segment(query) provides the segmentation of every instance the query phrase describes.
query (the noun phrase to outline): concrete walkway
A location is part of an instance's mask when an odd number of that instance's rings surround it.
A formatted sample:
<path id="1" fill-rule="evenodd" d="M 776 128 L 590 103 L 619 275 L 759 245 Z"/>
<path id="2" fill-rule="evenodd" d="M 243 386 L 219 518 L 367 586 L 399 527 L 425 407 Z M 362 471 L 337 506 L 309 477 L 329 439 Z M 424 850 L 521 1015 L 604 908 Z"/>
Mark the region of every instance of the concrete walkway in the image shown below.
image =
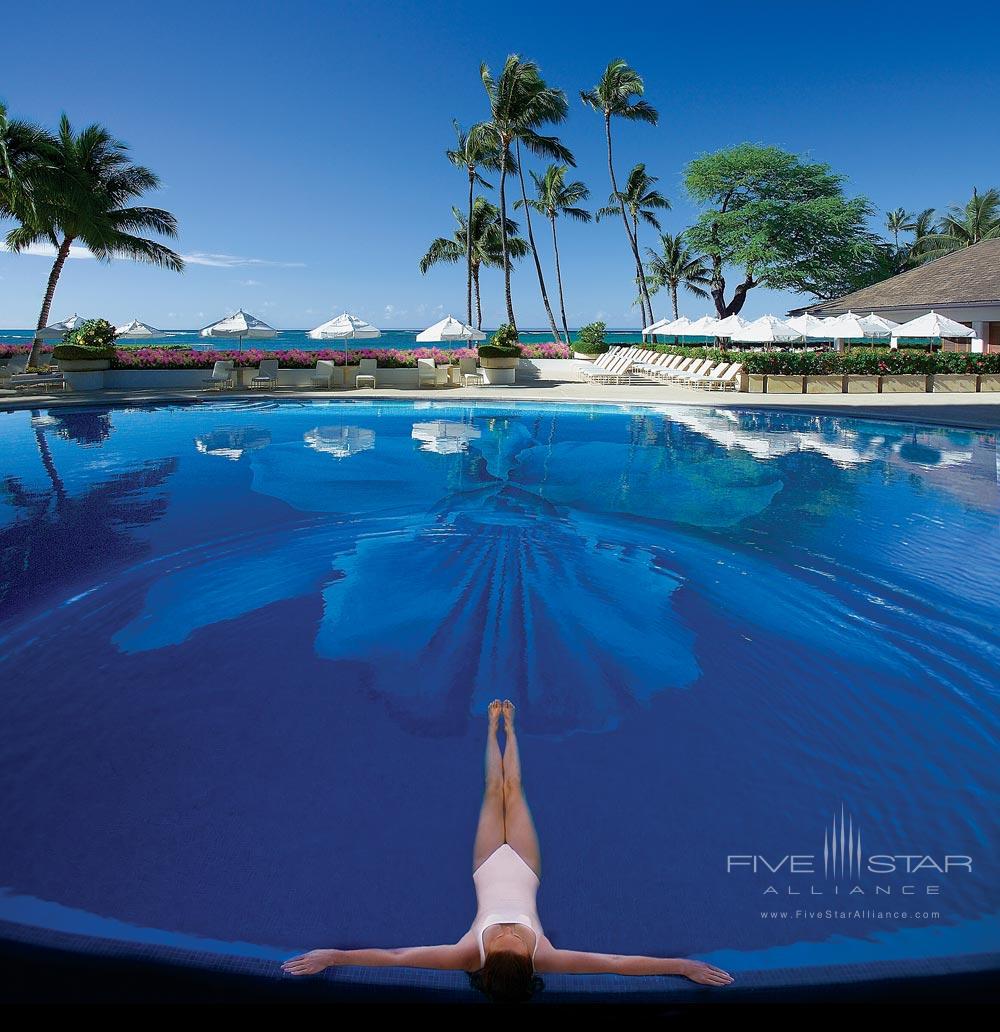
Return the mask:
<path id="1" fill-rule="evenodd" d="M 793 411 L 910 421 L 994 430 L 1000 428 L 1000 393 L 829 394 L 825 395 L 744 393 L 698 390 L 662 384 L 601 385 L 565 380 L 529 380 L 507 387 L 416 389 L 389 388 L 322 391 L 285 388 L 272 391 L 225 391 L 180 390 L 57 392 L 35 395 L 0 390 L 0 409 L 53 408 L 71 405 L 108 406 L 127 404 L 201 403 L 242 399 L 279 399 L 309 401 L 334 400 L 378 400 L 501 403 L 574 402 L 588 404 L 680 405 L 723 408 L 785 409 Z"/>

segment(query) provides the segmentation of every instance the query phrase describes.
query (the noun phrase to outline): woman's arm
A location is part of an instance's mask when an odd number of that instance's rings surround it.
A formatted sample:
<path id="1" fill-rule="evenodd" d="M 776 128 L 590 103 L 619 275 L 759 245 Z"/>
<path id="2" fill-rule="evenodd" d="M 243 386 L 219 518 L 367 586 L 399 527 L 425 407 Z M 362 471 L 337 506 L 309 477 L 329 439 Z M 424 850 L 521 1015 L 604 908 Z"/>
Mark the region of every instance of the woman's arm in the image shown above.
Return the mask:
<path id="1" fill-rule="evenodd" d="M 314 950 L 288 960 L 282 964 L 283 971 L 296 975 L 308 975 L 315 974 L 329 967 L 350 965 L 379 967 L 390 966 L 429 968 L 443 970 L 468 970 L 473 959 L 478 960 L 478 952 L 474 959 L 475 941 L 471 933 L 467 933 L 458 943 L 432 946 L 419 946 L 388 949 L 375 948 L 350 950 L 328 949 Z"/>
<path id="2" fill-rule="evenodd" d="M 712 985 L 728 985 L 733 979 L 727 972 L 702 962 L 688 959 L 594 953 L 581 951 L 556 949 L 546 940 L 540 943 L 535 958 L 535 967 L 538 972 L 585 973 L 614 973 L 626 975 L 681 975 L 701 984 Z"/>

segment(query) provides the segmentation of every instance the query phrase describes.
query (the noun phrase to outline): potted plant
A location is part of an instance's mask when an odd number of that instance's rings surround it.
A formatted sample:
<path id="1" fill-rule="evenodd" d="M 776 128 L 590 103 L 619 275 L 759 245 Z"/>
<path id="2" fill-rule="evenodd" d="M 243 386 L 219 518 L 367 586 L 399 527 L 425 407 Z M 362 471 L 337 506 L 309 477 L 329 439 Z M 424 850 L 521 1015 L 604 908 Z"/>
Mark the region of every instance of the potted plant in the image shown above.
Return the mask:
<path id="1" fill-rule="evenodd" d="M 478 346 L 479 363 L 483 370 L 486 382 L 490 384 L 511 384 L 515 382 L 516 369 L 522 352 L 516 329 L 508 324 L 502 324 L 490 340 Z"/>
<path id="2" fill-rule="evenodd" d="M 606 324 L 600 320 L 582 327 L 578 333 L 576 341 L 572 345 L 575 358 L 587 361 L 594 361 L 598 356 L 607 352 L 610 347 L 605 340 Z"/>
<path id="3" fill-rule="evenodd" d="M 53 350 L 53 360 L 57 362 L 62 372 L 91 372 L 108 370 L 115 352 L 114 345 L 116 338 L 115 328 L 105 319 L 92 319 L 86 321 L 74 330 L 70 331 L 59 345 Z"/>

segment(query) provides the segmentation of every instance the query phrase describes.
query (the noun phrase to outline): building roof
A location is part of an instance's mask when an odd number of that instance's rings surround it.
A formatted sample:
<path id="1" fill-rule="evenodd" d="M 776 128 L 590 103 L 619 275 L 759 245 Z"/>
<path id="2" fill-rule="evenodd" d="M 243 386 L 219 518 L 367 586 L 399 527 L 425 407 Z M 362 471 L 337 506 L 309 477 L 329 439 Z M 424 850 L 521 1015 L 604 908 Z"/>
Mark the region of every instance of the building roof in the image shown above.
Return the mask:
<path id="1" fill-rule="evenodd" d="M 957 305 L 1000 304 L 1000 239 L 990 239 L 951 253 L 918 267 L 836 299 L 804 306 L 792 314 L 808 311 L 818 315 L 834 314 L 849 310 L 867 312 L 881 309 L 944 308 Z"/>

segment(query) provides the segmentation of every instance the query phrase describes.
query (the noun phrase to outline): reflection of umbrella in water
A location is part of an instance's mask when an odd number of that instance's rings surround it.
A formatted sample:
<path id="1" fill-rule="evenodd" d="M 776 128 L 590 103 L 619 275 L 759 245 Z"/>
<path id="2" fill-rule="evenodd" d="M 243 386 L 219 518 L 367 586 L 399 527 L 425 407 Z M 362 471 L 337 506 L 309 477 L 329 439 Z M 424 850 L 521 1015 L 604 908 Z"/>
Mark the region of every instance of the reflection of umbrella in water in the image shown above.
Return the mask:
<path id="1" fill-rule="evenodd" d="M 478 440 L 481 436 L 480 429 L 465 423 L 443 420 L 413 424 L 411 435 L 413 439 L 421 442 L 419 450 L 443 454 L 454 454 L 466 451 L 470 440 Z"/>
<path id="2" fill-rule="evenodd" d="M 225 458 L 231 461 L 238 461 L 246 451 L 256 450 L 268 446 L 271 442 L 271 434 L 267 430 L 251 427 L 236 429 L 220 429 L 197 436 L 193 441 L 199 453 Z"/>
<path id="3" fill-rule="evenodd" d="M 372 450 L 375 446 L 375 433 L 372 429 L 348 425 L 327 425 L 316 427 L 304 434 L 303 439 L 307 447 L 319 452 L 332 455 L 337 458 L 345 458 L 363 451 Z"/>

